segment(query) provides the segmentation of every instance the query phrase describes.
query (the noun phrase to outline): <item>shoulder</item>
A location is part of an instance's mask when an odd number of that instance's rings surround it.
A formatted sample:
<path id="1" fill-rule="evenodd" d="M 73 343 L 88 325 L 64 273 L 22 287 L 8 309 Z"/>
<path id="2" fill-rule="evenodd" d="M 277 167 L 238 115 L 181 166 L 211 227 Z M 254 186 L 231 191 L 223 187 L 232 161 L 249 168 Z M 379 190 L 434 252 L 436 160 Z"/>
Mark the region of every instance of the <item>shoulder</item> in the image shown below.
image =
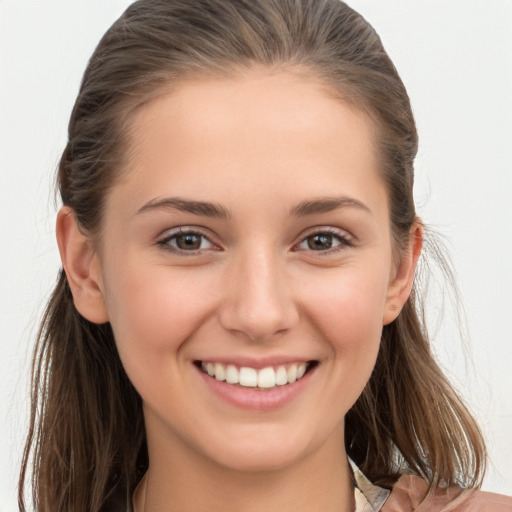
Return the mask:
<path id="1" fill-rule="evenodd" d="M 440 489 L 429 496 L 423 501 L 428 486 L 424 480 L 416 476 L 406 475 L 400 478 L 393 487 L 391 494 L 383 507 L 381 512 L 512 512 L 512 498 L 504 495 L 474 490 L 461 490 L 457 488 Z"/>

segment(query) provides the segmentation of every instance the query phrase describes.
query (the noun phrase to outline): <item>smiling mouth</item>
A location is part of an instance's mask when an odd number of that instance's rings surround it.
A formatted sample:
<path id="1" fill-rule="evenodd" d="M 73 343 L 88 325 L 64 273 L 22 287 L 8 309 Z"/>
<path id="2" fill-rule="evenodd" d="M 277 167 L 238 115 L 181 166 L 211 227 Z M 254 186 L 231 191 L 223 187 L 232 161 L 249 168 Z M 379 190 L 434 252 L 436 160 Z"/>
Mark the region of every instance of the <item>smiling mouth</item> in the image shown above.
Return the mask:
<path id="1" fill-rule="evenodd" d="M 259 390 L 269 390 L 288 385 L 300 380 L 303 376 L 314 368 L 319 363 L 316 361 L 291 363 L 286 365 L 270 366 L 261 369 L 257 369 L 249 367 L 238 367 L 232 364 L 225 364 L 217 362 L 210 362 L 196 361 L 195 364 L 202 372 L 219 381 L 239 387 L 249 388 Z"/>

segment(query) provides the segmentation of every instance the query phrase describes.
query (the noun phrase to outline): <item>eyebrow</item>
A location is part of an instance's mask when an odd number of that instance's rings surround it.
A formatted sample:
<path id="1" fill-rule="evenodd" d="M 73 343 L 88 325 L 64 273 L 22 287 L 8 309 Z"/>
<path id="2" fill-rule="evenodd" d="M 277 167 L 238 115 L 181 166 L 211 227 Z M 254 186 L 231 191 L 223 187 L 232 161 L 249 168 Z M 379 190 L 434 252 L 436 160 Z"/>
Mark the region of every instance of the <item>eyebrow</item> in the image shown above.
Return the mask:
<path id="1" fill-rule="evenodd" d="M 221 205 L 209 202 L 190 200 L 178 197 L 169 197 L 167 198 L 154 198 L 137 210 L 137 215 L 148 211 L 152 211 L 161 209 L 182 211 L 196 215 L 222 219 L 226 220 L 232 217 L 231 212 Z M 342 196 L 340 197 L 323 197 L 317 199 L 302 201 L 290 211 L 291 216 L 300 217 L 330 212 L 341 208 L 352 207 L 371 213 L 370 209 L 357 199 Z"/>
<path id="2" fill-rule="evenodd" d="M 291 215 L 299 217 L 330 212 L 347 207 L 352 207 L 371 213 L 371 210 L 362 202 L 356 199 L 344 196 L 339 197 L 324 197 L 312 200 L 307 200 L 300 203 L 291 210 Z"/>
<path id="3" fill-rule="evenodd" d="M 171 197 L 167 198 L 156 198 L 151 200 L 138 209 L 137 215 L 142 213 L 161 209 L 168 210 L 176 210 L 191 213 L 196 215 L 224 219 L 229 219 L 231 216 L 230 212 L 222 206 L 214 203 L 208 202 L 189 200 L 177 197 Z"/>

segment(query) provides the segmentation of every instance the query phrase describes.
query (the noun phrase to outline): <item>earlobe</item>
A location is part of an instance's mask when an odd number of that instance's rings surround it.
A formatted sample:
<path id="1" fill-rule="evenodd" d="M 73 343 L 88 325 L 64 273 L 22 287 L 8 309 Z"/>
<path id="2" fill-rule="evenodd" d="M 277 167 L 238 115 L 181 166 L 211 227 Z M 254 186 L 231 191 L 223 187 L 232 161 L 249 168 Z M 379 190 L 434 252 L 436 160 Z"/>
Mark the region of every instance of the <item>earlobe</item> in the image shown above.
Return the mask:
<path id="1" fill-rule="evenodd" d="M 423 238 L 423 226 L 418 219 L 409 230 L 409 246 L 407 251 L 402 255 L 396 272 L 389 286 L 388 291 L 383 318 L 383 325 L 387 325 L 396 319 L 410 295 L 413 286 L 415 270 L 421 253 Z"/>
<path id="2" fill-rule="evenodd" d="M 59 211 L 57 217 L 56 234 L 61 259 L 73 297 L 75 306 L 81 315 L 91 322 L 99 324 L 109 321 L 103 294 L 98 256 L 89 237 L 83 234 L 77 224 L 73 210 L 64 205 Z"/>

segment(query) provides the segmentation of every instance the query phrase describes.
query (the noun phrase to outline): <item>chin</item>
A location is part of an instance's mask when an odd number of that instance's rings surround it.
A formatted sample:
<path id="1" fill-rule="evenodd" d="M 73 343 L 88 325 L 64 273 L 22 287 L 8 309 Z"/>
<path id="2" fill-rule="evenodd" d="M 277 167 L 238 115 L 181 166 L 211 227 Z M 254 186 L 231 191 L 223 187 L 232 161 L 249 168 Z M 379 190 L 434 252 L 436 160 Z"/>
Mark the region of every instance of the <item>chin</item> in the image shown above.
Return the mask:
<path id="1" fill-rule="evenodd" d="M 229 443 L 222 448 L 221 447 L 213 453 L 210 444 L 208 456 L 219 465 L 234 471 L 251 473 L 258 472 L 279 471 L 292 466 L 315 450 L 311 443 L 297 436 L 283 435 L 274 435 L 261 429 L 255 436 L 243 436 L 232 437 Z"/>
<path id="2" fill-rule="evenodd" d="M 243 473 L 258 473 L 278 471 L 283 470 L 294 465 L 301 457 L 295 452 L 283 452 L 277 453 L 274 451 L 259 451 L 261 452 L 246 453 L 242 456 L 228 453 L 218 463 L 227 469 Z"/>

